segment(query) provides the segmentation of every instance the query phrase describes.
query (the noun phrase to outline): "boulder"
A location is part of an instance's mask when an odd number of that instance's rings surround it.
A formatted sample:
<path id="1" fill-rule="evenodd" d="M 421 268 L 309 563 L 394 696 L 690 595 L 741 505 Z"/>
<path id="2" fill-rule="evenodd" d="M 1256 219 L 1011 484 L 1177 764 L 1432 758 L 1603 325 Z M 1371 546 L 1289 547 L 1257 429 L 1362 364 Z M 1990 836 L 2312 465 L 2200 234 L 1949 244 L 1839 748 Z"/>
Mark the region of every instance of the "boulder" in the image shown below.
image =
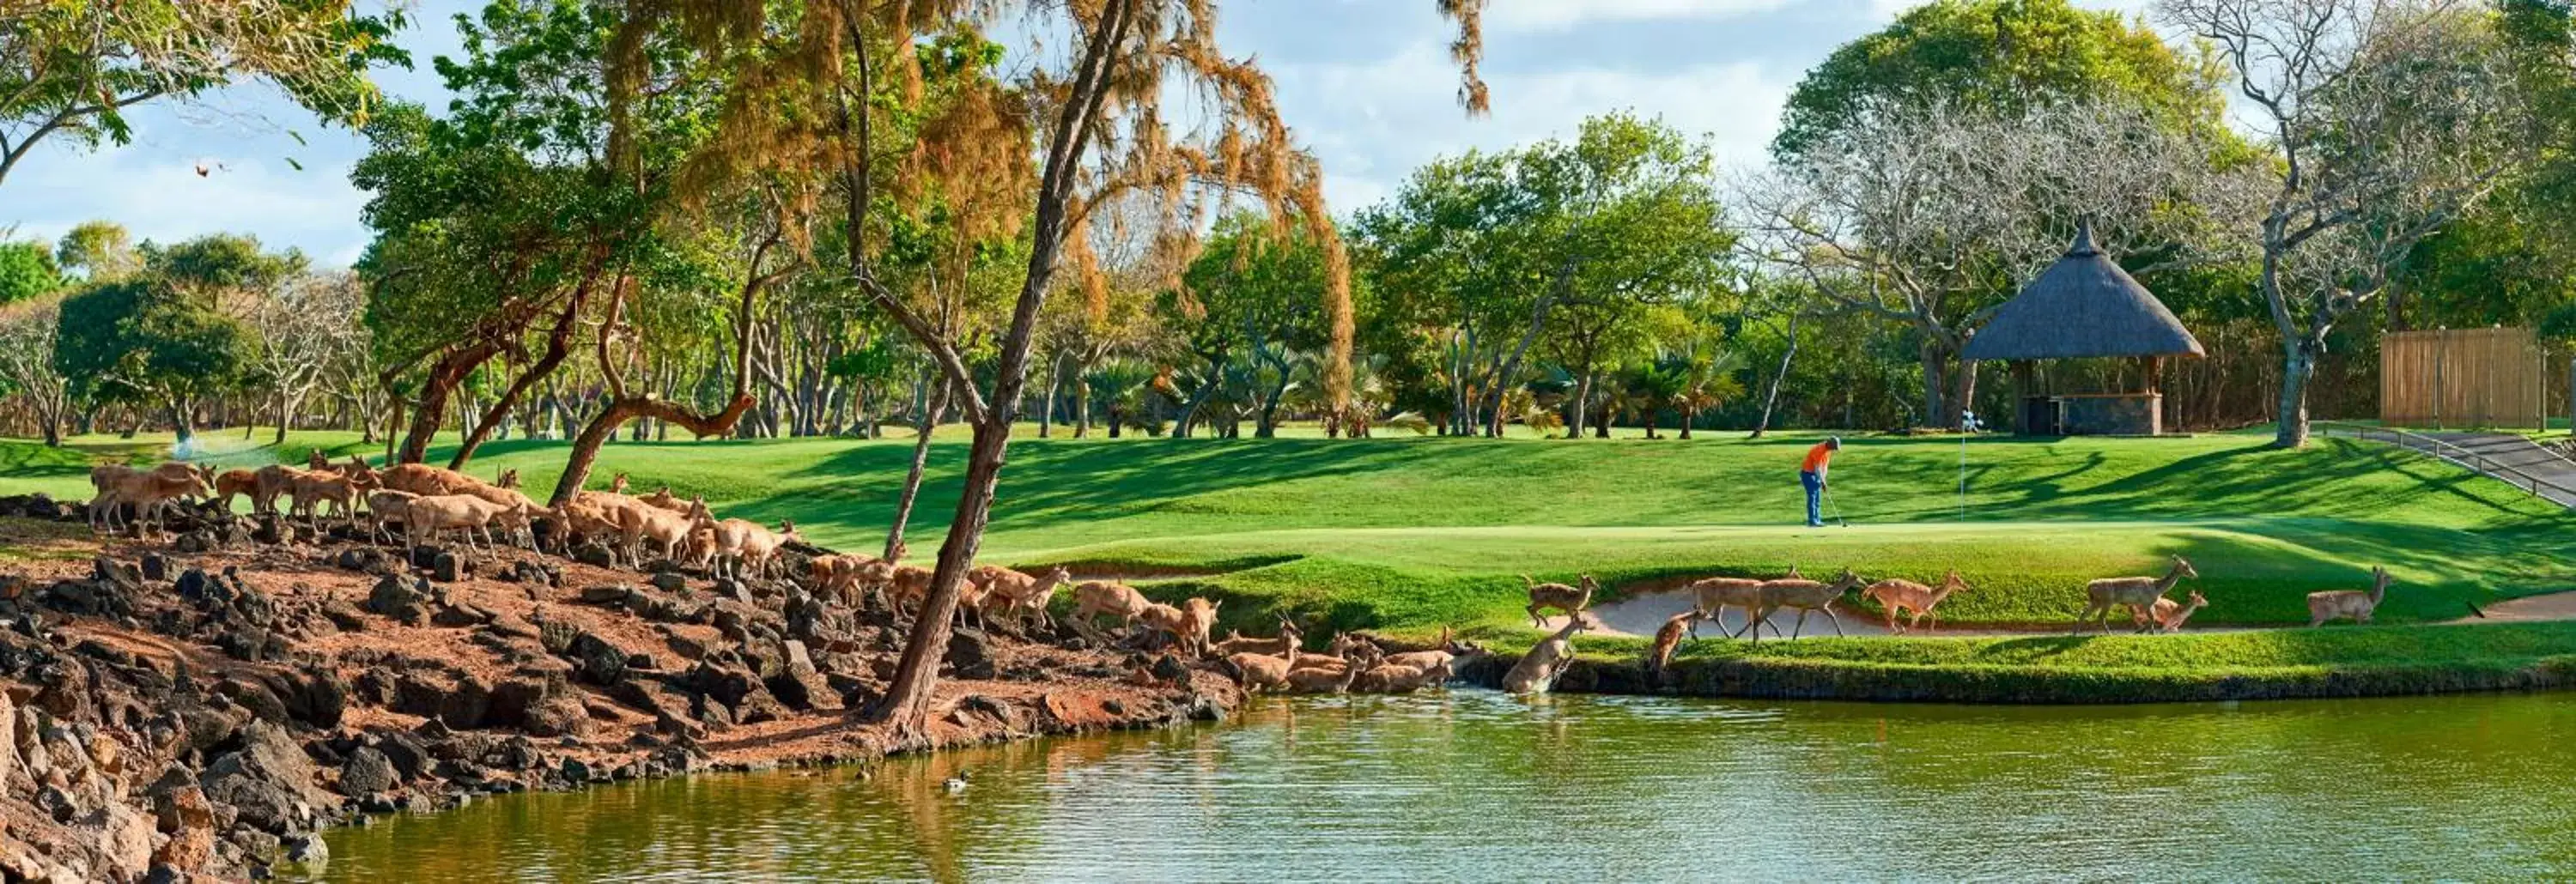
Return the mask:
<path id="1" fill-rule="evenodd" d="M 687 576 L 674 571 L 660 571 L 651 575 L 648 582 L 656 588 L 669 592 L 681 592 L 687 588 Z"/>
<path id="2" fill-rule="evenodd" d="M 943 660 L 953 671 L 956 677 L 966 679 L 991 679 L 997 674 L 997 668 L 992 641 L 983 631 L 969 628 L 958 628 L 952 632 Z"/>
<path id="3" fill-rule="evenodd" d="M 316 821 L 318 809 L 336 806 L 336 799 L 318 785 L 318 770 L 284 727 L 265 721 L 254 721 L 242 731 L 240 748 L 217 757 L 198 777 L 207 797 L 233 808 L 239 823 L 273 833 L 310 829 Z"/>
<path id="4" fill-rule="evenodd" d="M 425 581 L 417 585 L 406 582 L 402 575 L 386 574 L 378 581 L 365 604 L 367 610 L 409 625 L 420 625 L 426 619 L 426 603 L 428 599 Z"/>
<path id="5" fill-rule="evenodd" d="M 105 555 L 94 558 L 93 565 L 94 578 L 100 582 L 112 584 L 120 588 L 129 590 L 141 588 L 143 580 L 142 572 L 136 565 L 119 561 Z"/>
<path id="6" fill-rule="evenodd" d="M 612 567 L 615 563 L 615 555 L 607 546 L 597 543 L 585 543 L 575 548 L 570 558 L 579 563 L 596 567 Z"/>
<path id="7" fill-rule="evenodd" d="M 625 678 L 629 653 L 590 632 L 582 632 L 573 639 L 565 653 L 575 664 L 578 672 L 587 680 L 600 685 L 612 685 Z"/>
<path id="8" fill-rule="evenodd" d="M 433 558 L 431 566 L 433 580 L 444 583 L 452 583 L 471 573 L 471 568 L 465 561 L 453 553 L 442 551 Z"/>
<path id="9" fill-rule="evenodd" d="M 386 554 L 381 550 L 371 546 L 344 548 L 337 557 L 335 562 L 338 567 L 347 570 L 368 573 L 380 573 L 394 570 Z"/>
<path id="10" fill-rule="evenodd" d="M 180 869 L 203 869 L 214 859 L 217 833 L 214 807 L 202 789 L 194 783 L 184 781 L 176 786 L 158 791 L 154 797 L 155 827 L 168 838 L 151 855 L 155 863 Z"/>
<path id="11" fill-rule="evenodd" d="M 613 584 L 587 586 L 580 591 L 579 600 L 585 604 L 604 605 L 618 605 L 626 603 L 635 593 L 628 586 Z"/>
<path id="12" fill-rule="evenodd" d="M 156 553 L 146 553 L 139 562 L 139 569 L 143 579 L 157 582 L 168 578 L 168 563 L 162 556 Z"/>
<path id="13" fill-rule="evenodd" d="M 391 790 L 401 783 L 400 775 L 390 758 L 382 751 L 376 748 L 362 746 L 350 753 L 340 768 L 340 793 L 352 798 L 361 798 Z"/>

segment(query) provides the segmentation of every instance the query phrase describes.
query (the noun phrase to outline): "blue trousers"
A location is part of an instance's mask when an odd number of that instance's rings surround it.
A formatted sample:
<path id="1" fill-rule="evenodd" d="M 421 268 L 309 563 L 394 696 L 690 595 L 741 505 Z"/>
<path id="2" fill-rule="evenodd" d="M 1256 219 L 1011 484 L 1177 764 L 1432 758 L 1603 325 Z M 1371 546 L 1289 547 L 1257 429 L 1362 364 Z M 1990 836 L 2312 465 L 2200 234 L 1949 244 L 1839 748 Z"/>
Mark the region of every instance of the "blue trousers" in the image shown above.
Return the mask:
<path id="1" fill-rule="evenodd" d="M 1823 525 L 1821 518 L 1820 501 L 1825 481 L 1814 471 L 1801 471 L 1800 479 L 1805 491 L 1807 523 L 1810 527 L 1819 527 Z"/>

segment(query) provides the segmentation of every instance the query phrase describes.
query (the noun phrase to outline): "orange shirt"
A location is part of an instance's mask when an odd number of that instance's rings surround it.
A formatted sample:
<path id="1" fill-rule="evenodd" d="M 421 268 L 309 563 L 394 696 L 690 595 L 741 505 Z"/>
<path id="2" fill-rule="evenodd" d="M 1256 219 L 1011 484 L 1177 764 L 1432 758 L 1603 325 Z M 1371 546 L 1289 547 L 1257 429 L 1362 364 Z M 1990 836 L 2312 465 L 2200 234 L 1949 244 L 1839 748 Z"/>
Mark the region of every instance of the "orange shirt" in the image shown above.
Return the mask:
<path id="1" fill-rule="evenodd" d="M 1820 443 L 1810 448 L 1801 466 L 1801 472 L 1812 472 L 1822 475 L 1826 472 L 1833 450 L 1829 443 Z"/>

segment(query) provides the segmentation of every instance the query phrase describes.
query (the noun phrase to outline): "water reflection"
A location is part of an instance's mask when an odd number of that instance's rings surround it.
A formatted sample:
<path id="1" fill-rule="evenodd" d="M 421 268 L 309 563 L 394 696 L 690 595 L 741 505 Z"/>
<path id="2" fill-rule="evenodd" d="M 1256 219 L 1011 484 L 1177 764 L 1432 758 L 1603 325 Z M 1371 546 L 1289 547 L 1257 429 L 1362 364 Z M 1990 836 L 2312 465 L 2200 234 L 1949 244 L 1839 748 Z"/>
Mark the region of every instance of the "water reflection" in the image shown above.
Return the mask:
<path id="1" fill-rule="evenodd" d="M 1885 706 L 1560 696 L 1529 700 L 1466 691 L 1445 696 L 1324 698 L 1257 703 L 1233 725 L 1014 744 L 887 762 L 863 778 L 854 769 L 698 778 L 561 795 L 519 796 L 334 834 L 331 880 L 550 881 L 647 880 L 1577 880 L 1987 878 L 2529 878 L 2576 867 L 2576 794 L 2563 787 L 2564 746 L 2576 739 L 2576 706 L 2557 696 L 2524 696 L 2110 708 Z M 966 792 L 949 795 L 940 783 L 958 770 L 973 772 Z"/>

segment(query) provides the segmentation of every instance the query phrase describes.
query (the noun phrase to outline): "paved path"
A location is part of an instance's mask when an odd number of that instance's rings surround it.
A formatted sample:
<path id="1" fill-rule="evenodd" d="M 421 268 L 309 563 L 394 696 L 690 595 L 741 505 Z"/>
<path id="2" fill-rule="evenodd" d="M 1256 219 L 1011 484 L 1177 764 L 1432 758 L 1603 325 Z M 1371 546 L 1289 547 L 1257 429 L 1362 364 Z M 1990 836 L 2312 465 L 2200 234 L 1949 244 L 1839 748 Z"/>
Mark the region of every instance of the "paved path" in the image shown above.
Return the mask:
<path id="1" fill-rule="evenodd" d="M 2389 442 L 2458 463 L 2467 468 L 2490 475 L 2527 490 L 2531 488 L 2527 477 L 2535 477 L 2548 484 L 2538 486 L 2537 495 L 2565 506 L 2576 507 L 2576 462 L 2517 434 L 2464 431 L 2428 431 L 2417 434 L 2445 442 L 2458 450 L 2440 448 L 2403 435 L 2370 435 L 2373 440 Z M 2464 459 L 2462 452 L 2476 457 Z"/>

